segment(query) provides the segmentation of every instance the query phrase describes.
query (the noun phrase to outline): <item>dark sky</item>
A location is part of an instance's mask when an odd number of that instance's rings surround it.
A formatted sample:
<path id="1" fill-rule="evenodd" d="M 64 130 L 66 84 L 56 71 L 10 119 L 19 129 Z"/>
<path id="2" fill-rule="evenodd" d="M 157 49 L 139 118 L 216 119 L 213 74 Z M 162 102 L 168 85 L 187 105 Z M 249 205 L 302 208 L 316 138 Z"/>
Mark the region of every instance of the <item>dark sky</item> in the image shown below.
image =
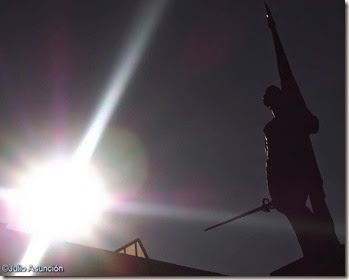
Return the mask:
<path id="1" fill-rule="evenodd" d="M 169 2 L 142 58 L 106 130 L 93 158 L 108 184 L 109 191 L 122 202 L 106 216 L 94 239 L 80 242 L 113 250 L 139 236 L 151 258 L 230 275 L 264 275 L 300 257 L 301 252 L 294 234 L 286 218 L 277 212 L 257 214 L 208 232 L 202 230 L 215 223 L 260 205 L 262 198 L 267 197 L 263 127 L 273 116 L 261 103 L 265 88 L 271 84 L 279 84 L 272 38 L 265 19 L 264 2 L 260 0 L 190 0 Z M 13 171 L 29 159 L 43 157 L 54 150 L 73 151 L 86 130 L 115 68 L 124 43 L 128 38 L 131 24 L 137 19 L 137 9 L 146 1 L 63 1 L 26 1 L 4 0 L 0 2 L 0 161 L 3 185 L 9 183 Z M 312 138 L 318 162 L 325 184 L 328 205 L 334 220 L 339 238 L 343 243 L 345 236 L 345 41 L 344 1 L 284 1 L 268 0 L 282 41 L 307 105 L 320 120 L 320 132 Z"/>

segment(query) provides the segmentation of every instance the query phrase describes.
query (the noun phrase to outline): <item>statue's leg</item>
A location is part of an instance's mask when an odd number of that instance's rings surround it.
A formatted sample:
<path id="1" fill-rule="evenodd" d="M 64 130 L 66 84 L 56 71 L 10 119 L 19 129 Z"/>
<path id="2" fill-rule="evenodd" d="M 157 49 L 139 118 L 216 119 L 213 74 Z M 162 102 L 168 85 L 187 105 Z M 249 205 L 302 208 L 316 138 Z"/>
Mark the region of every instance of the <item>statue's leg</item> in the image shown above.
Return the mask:
<path id="1" fill-rule="evenodd" d="M 272 197 L 274 206 L 277 210 L 285 215 L 289 221 L 297 237 L 298 241 L 303 253 L 304 257 L 312 258 L 317 254 L 316 248 L 317 246 L 316 239 L 313 238 L 317 234 L 313 231 L 316 224 L 316 220 L 311 211 L 306 205 L 307 195 L 304 191 L 297 189 L 288 188 L 284 190 L 283 194 L 276 197 Z"/>
<path id="2" fill-rule="evenodd" d="M 292 211 L 283 211 L 290 223 L 296 235 L 301 248 L 303 253 L 303 256 L 307 258 L 314 258 L 317 254 L 317 240 L 313 238 L 316 235 L 314 231 L 315 220 L 313 215 L 309 208 L 308 209 L 305 205 L 297 209 L 292 209 Z"/>
<path id="3" fill-rule="evenodd" d="M 287 217 L 296 235 L 304 256 L 308 258 L 315 259 L 322 258 L 323 254 L 320 253 L 325 251 L 323 242 L 325 237 L 328 237 L 331 230 L 331 227 L 327 224 L 325 228 L 319 221 L 321 220 L 329 223 L 328 217 L 330 218 L 328 210 L 325 204 L 323 204 L 324 200 L 321 201 L 317 196 L 314 202 L 314 195 L 312 198 L 312 204 L 314 211 L 317 211 L 316 215 L 305 205 L 309 194 L 307 186 L 310 184 L 295 182 L 291 182 L 289 181 L 283 184 L 282 188 L 278 186 L 269 189 L 273 202 L 275 208 Z M 320 234 L 319 229 L 328 232 L 325 234 Z"/>
<path id="4" fill-rule="evenodd" d="M 334 223 L 326 203 L 324 195 L 321 196 L 322 192 L 316 193 L 318 192 L 314 192 L 309 195 L 315 219 L 316 219 L 317 223 L 317 228 L 319 243 L 323 245 L 321 246 L 325 251 L 329 252 L 333 250 L 337 250 L 340 245 L 340 243 L 336 234 L 335 229 Z"/>

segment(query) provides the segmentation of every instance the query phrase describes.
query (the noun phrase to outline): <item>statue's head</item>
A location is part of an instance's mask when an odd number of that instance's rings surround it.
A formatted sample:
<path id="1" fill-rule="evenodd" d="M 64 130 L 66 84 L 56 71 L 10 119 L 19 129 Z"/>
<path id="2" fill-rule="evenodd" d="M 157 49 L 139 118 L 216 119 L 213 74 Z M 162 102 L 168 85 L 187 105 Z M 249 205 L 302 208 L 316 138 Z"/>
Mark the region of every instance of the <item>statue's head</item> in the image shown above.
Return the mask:
<path id="1" fill-rule="evenodd" d="M 273 111 L 274 115 L 278 113 L 280 110 L 282 106 L 282 96 L 280 88 L 274 85 L 272 85 L 267 88 L 263 97 L 263 102 L 266 107 Z"/>

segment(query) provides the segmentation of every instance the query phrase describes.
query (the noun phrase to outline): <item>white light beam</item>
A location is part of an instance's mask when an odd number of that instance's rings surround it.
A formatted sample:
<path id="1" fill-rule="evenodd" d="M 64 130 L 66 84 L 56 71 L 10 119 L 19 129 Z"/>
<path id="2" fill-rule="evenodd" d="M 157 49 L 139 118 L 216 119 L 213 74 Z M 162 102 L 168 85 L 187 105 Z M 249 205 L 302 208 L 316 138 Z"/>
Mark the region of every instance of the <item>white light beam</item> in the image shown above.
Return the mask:
<path id="1" fill-rule="evenodd" d="M 118 64 L 110 82 L 94 117 L 92 123 L 78 148 L 75 154 L 75 159 L 81 162 L 85 162 L 89 160 L 93 153 L 101 137 L 104 130 L 107 125 L 127 86 L 149 43 L 151 36 L 159 22 L 162 14 L 167 2 L 166 0 L 160 0 L 158 1 L 144 2 L 147 4 L 141 7 L 140 14 L 133 26 L 129 39 L 122 50 Z"/>
<path id="2" fill-rule="evenodd" d="M 139 17 L 132 27 L 129 39 L 122 50 L 118 64 L 112 79 L 109 84 L 90 126 L 82 141 L 75 151 L 73 158 L 75 164 L 87 165 L 107 125 L 131 78 L 137 67 L 155 29 L 158 24 L 168 0 L 154 0 L 145 2 L 141 8 Z M 44 242 L 37 241 L 37 237 L 34 236 L 22 260 L 22 264 L 31 261 L 33 265 L 40 262 L 40 260 L 50 243 L 50 239 Z"/>

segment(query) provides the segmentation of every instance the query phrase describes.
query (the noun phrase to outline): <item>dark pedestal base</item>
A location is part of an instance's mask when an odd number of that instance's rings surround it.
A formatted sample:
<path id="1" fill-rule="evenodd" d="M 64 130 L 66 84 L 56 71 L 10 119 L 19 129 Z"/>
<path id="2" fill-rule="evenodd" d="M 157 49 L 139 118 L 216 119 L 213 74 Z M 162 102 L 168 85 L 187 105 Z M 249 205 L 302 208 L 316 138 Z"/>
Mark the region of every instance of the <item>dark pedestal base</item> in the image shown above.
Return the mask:
<path id="1" fill-rule="evenodd" d="M 274 271 L 269 274 L 272 276 L 345 276 L 345 247 L 343 244 L 341 250 L 335 255 L 329 256 L 325 258 L 310 259 L 302 258 L 295 261 Z"/>

